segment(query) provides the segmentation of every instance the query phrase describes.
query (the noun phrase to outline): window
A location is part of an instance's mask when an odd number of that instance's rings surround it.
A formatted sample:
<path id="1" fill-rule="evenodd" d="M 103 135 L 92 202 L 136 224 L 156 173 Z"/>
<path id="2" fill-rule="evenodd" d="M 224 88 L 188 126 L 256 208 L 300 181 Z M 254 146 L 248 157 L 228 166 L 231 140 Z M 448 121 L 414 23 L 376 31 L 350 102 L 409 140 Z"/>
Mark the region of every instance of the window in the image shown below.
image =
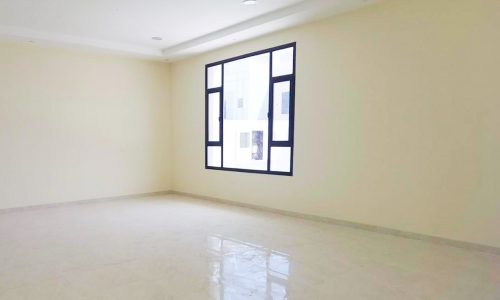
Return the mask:
<path id="1" fill-rule="evenodd" d="M 205 137 L 205 168 L 210 169 L 282 175 L 293 175 L 293 167 L 295 80 L 295 69 L 296 43 L 291 43 L 206 65 L 205 76 L 205 124 L 206 128 Z"/>

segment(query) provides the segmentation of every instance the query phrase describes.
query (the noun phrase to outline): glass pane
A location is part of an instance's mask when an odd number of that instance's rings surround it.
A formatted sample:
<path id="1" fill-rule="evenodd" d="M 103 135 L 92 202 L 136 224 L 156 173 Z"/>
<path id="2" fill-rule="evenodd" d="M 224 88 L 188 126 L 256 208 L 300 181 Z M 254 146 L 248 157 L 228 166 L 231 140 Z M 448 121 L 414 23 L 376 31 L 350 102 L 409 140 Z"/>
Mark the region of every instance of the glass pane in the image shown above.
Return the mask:
<path id="1" fill-rule="evenodd" d="M 221 87 L 222 83 L 222 67 L 221 65 L 217 65 L 212 67 L 208 68 L 207 81 L 208 88 L 214 88 Z"/>
<path id="2" fill-rule="evenodd" d="M 208 147 L 207 148 L 207 165 L 213 167 L 221 167 L 221 147 L 219 146 L 210 146 Z"/>
<path id="3" fill-rule="evenodd" d="M 271 147 L 271 155 L 270 170 L 273 171 L 290 172 L 291 152 L 291 148 L 289 147 Z"/>
<path id="4" fill-rule="evenodd" d="M 220 141 L 220 134 L 219 136 L 220 129 L 219 124 L 220 124 L 219 120 L 220 110 L 220 93 L 213 93 L 209 94 L 208 103 L 208 137 L 209 141 Z"/>
<path id="5" fill-rule="evenodd" d="M 254 56 L 224 64 L 224 131 L 223 135 L 224 151 L 224 167 L 257 170 L 267 170 L 268 124 L 267 114 L 269 109 L 269 53 Z"/>
<path id="6" fill-rule="evenodd" d="M 290 84 L 289 80 L 284 82 L 279 82 L 274 84 L 273 99 L 273 141 L 289 141 L 289 121 L 290 99 Z"/>
<path id="7" fill-rule="evenodd" d="M 272 76 L 274 77 L 284 75 L 288 75 L 293 73 L 293 57 L 294 47 L 278 50 L 273 52 L 273 57 Z"/>

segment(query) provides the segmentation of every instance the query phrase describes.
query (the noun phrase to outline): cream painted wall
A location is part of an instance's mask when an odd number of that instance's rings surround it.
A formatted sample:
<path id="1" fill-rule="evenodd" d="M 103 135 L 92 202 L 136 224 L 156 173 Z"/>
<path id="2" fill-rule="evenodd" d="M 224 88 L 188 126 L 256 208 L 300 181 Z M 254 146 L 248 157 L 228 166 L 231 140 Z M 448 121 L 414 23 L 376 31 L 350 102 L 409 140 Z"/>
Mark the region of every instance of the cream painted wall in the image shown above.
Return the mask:
<path id="1" fill-rule="evenodd" d="M 6 208 L 168 190 L 170 186 L 169 130 L 169 66 L 159 62 L 151 62 L 117 56 L 41 47 L 35 45 L 10 42 L 1 42 L 0 47 L 0 208 Z"/>
<path id="2" fill-rule="evenodd" d="M 171 67 L 173 143 L 173 189 L 181 191 L 292 211 L 347 220 L 425 234 L 500 247 L 500 0 L 389 0 L 368 8 L 267 36 L 175 63 Z M 297 41 L 297 71 L 295 176 L 287 177 L 204 170 L 204 64 L 292 41 Z"/>

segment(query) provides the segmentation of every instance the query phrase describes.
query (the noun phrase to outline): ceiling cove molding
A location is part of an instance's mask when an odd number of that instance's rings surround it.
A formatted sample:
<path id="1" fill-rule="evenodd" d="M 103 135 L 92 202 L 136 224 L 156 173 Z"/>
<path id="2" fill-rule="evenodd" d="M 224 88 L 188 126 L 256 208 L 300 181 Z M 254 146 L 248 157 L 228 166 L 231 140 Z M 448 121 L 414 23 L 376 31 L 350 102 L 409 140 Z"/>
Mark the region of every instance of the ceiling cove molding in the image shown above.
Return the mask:
<path id="1" fill-rule="evenodd" d="M 199 47 L 199 46 L 230 35 L 267 23 L 274 21 L 278 19 L 285 18 L 305 10 L 311 9 L 315 5 L 315 1 L 304 1 L 294 5 L 269 13 L 260 16 L 211 33 L 164 49 L 163 53 L 165 57 L 170 57 L 189 49 Z"/>
<path id="2" fill-rule="evenodd" d="M 144 58 L 161 60 L 163 57 L 161 51 L 153 48 L 144 47 L 128 44 L 113 42 L 102 40 L 55 33 L 45 32 L 22 28 L 9 26 L 0 25 L 0 37 L 33 42 L 50 45 L 60 45 L 72 48 L 76 47 L 81 48 L 98 49 L 110 52 L 121 53 Z"/>
<path id="3" fill-rule="evenodd" d="M 163 61 L 175 61 L 183 58 L 219 48 L 295 26 L 323 18 L 339 14 L 381 1 L 382 0 L 305 0 L 286 7 L 201 36 L 163 49 L 78 36 L 41 31 L 11 26 L 0 25 L 0 38 L 4 38 L 25 41 L 31 41 L 42 45 L 61 46 L 71 48 L 83 48 L 127 55 L 142 58 Z"/>
<path id="4" fill-rule="evenodd" d="M 346 0 L 308 0 L 287 7 L 222 29 L 194 39 L 163 49 L 162 51 L 164 58 L 173 61 L 178 60 L 193 55 L 208 51 L 277 31 L 319 19 L 347 12 L 367 5 L 376 3 L 381 0 L 362 0 L 358 1 Z"/>

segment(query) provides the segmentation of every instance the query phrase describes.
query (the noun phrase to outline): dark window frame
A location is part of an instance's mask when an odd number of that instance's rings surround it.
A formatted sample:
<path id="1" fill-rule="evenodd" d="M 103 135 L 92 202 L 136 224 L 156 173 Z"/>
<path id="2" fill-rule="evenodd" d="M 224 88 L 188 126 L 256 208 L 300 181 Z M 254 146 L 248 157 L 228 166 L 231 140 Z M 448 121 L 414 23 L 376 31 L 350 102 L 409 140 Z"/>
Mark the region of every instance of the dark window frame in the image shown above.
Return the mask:
<path id="1" fill-rule="evenodd" d="M 296 41 L 282 45 L 249 53 L 223 60 L 211 63 L 205 65 L 205 169 L 250 173 L 277 175 L 288 176 L 293 176 L 294 159 L 294 138 L 295 116 L 295 100 L 296 66 Z M 223 126 L 224 104 L 224 64 L 235 61 L 267 53 L 269 53 L 269 96 L 268 125 L 267 170 L 260 170 L 233 168 L 224 167 Z M 288 141 L 273 141 L 274 97 L 274 83 L 290 81 L 289 116 L 289 137 Z M 273 60 L 273 52 L 293 47 L 293 74 L 272 77 Z M 209 141 L 209 95 L 214 93 L 219 93 L 220 98 L 219 113 L 219 141 Z M 271 157 L 271 147 L 290 147 L 290 172 L 270 171 Z M 208 69 L 221 64 L 221 86 L 216 88 L 208 88 Z M 221 150 L 221 167 L 208 166 L 208 146 L 219 146 Z M 278 98 L 277 101 L 282 101 Z"/>

